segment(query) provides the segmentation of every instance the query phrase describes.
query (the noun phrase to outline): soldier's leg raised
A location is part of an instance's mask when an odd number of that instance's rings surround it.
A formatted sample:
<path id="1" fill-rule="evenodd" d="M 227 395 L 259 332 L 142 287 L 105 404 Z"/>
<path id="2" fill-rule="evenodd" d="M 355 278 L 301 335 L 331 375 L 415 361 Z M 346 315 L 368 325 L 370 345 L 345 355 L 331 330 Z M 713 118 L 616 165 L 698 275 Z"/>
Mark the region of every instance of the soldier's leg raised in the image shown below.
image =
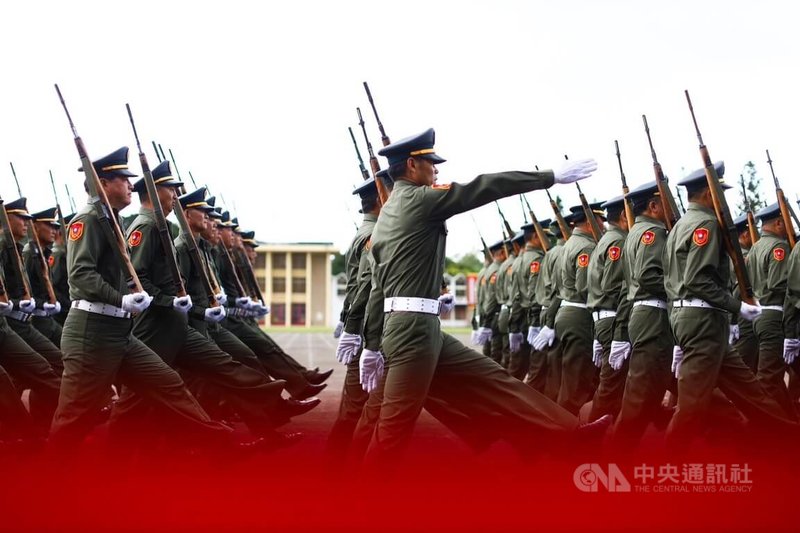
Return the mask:
<path id="1" fill-rule="evenodd" d="M 62 329 L 61 325 L 52 317 L 42 317 L 34 316 L 32 319 L 32 325 L 49 340 L 55 347 L 60 348 Z"/>
<path id="2" fill-rule="evenodd" d="M 758 371 L 758 359 L 759 345 L 755 333 L 752 322 L 741 318 L 738 322 L 740 336 L 734 345 L 734 349 L 738 352 L 747 366 L 752 370 L 755 375 Z"/>
<path id="3" fill-rule="evenodd" d="M 344 460 L 354 438 L 354 434 L 365 405 L 370 395 L 364 391 L 360 383 L 359 363 L 360 351 L 347 366 L 337 418 L 328 437 L 326 445 L 326 451 L 330 459 L 337 462 Z M 365 440 L 368 445 L 371 435 L 371 431 Z"/>
<path id="4" fill-rule="evenodd" d="M 11 319 L 8 321 L 9 325 L 25 342 L 32 349 L 47 360 L 56 373 L 59 377 L 63 372 L 64 367 L 62 359 L 63 358 L 61 350 L 37 330 L 33 326 L 30 322 L 24 322 Z"/>

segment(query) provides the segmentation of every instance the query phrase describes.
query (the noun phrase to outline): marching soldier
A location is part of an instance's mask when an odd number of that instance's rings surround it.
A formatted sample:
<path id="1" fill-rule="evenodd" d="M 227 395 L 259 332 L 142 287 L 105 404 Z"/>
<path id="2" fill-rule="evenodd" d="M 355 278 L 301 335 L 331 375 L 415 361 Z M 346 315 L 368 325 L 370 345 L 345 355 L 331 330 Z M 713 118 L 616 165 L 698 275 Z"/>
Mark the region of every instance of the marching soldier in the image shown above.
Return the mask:
<path id="1" fill-rule="evenodd" d="M 501 354 L 500 364 L 508 370 L 510 362 L 509 336 L 510 302 L 511 275 L 514 263 L 520 251 L 525 234 L 521 231 L 510 237 L 506 242 L 506 247 L 508 251 L 508 255 L 498 268 L 495 296 L 500 309 L 497 320 L 499 337 L 501 342 Z"/>
<path id="2" fill-rule="evenodd" d="M 593 361 L 600 370 L 599 383 L 593 398 L 589 420 L 595 420 L 606 414 L 615 416 L 619 413 L 627 370 L 627 363 L 617 369 L 611 366 L 609 359 L 611 352 L 629 350 L 630 346 L 627 331 L 627 315 L 630 305 L 627 297 L 623 261 L 623 252 L 629 228 L 625 210 L 625 198 L 619 197 L 608 201 L 601 207 L 607 211 L 608 229 L 601 238 L 591 256 L 588 269 L 588 294 L 587 305 L 591 311 L 594 324 Z"/>
<path id="3" fill-rule="evenodd" d="M 56 235 L 61 235 L 56 206 L 31 215 L 38 240 L 41 246 L 41 251 L 51 270 L 55 264 L 55 259 L 52 248 L 56 239 Z M 57 347 L 60 346 L 62 327 L 53 317 L 61 313 L 63 304 L 57 299 L 55 307 L 40 308 L 33 310 L 32 325 Z M 30 281 L 32 295 L 36 301 L 44 303 L 48 302 L 48 293 L 37 259 L 34 255 L 32 246 L 29 242 L 23 249 L 23 258 L 28 277 Z"/>
<path id="4" fill-rule="evenodd" d="M 729 340 L 733 347 L 741 356 L 746 365 L 752 370 L 755 375 L 758 371 L 758 357 L 759 347 L 756 338 L 752 322 L 741 318 L 738 313 L 731 316 L 734 322 L 731 327 L 731 332 Z M 734 223 L 737 229 L 739 242 L 746 262 L 747 262 L 750 250 L 753 245 L 752 238 L 748 226 L 748 218 L 746 214 L 734 219 Z M 732 281 L 732 294 L 737 298 L 739 297 L 738 284 L 734 278 Z"/>
<path id="5" fill-rule="evenodd" d="M 493 259 L 488 247 L 484 248 L 484 261 L 483 266 L 478 273 L 476 277 L 476 300 L 473 310 L 471 343 L 478 344 L 478 339 L 480 324 L 480 318 L 482 303 L 485 297 L 486 273 L 493 261 Z M 482 351 L 485 356 L 491 357 L 491 341 L 482 343 Z"/>
<path id="6" fill-rule="evenodd" d="M 501 240 L 488 247 L 494 261 L 487 268 L 484 275 L 486 281 L 482 295 L 480 319 L 481 326 L 476 337 L 476 344 L 483 345 L 490 343 L 490 358 L 500 364 L 502 357 L 502 349 L 503 341 L 500 337 L 498 322 L 498 316 L 500 312 L 500 306 L 496 296 L 498 289 L 498 273 L 502 264 L 507 258 L 505 241 Z"/>
<path id="7" fill-rule="evenodd" d="M 54 319 L 62 328 L 70 307 L 69 288 L 68 283 L 66 261 L 67 245 L 64 241 L 63 234 L 59 230 L 56 234 L 51 256 L 51 266 L 50 270 L 53 287 L 57 299 L 60 304 L 60 312 L 52 316 Z M 68 227 L 75 214 L 64 215 L 64 223 Z"/>

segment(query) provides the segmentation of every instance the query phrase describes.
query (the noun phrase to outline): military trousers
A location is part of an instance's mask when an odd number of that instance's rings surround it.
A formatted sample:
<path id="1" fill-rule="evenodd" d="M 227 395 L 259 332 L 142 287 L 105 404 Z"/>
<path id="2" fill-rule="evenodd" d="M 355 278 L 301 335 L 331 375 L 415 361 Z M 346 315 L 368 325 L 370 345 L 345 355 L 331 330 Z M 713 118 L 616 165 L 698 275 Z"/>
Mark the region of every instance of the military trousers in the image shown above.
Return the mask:
<path id="1" fill-rule="evenodd" d="M 690 448 L 692 439 L 697 436 L 706 419 L 715 386 L 719 387 L 728 399 L 745 415 L 752 426 L 766 430 L 796 430 L 797 425 L 787 418 L 782 407 L 764 391 L 756 377 L 743 361 L 739 354 L 730 349 L 728 342 L 729 324 L 728 314 L 718 309 L 688 308 L 674 308 L 670 320 L 677 344 L 682 348 L 684 354 L 680 369 L 677 386 L 678 392 L 677 409 L 667 429 L 666 444 L 674 453 L 683 454 Z"/>
<path id="2" fill-rule="evenodd" d="M 557 401 L 561 384 L 562 362 L 562 356 L 563 354 L 562 345 L 557 337 L 554 340 L 553 345 L 549 347 L 545 347 L 544 351 L 546 354 L 546 379 L 544 395 L 552 401 Z"/>
<path id="3" fill-rule="evenodd" d="M 573 414 L 577 415 L 582 406 L 592 398 L 596 389 L 598 372 L 592 360 L 593 338 L 593 326 L 591 314 L 587 309 L 562 305 L 556 316 L 555 323 L 555 330 L 562 346 L 561 367 L 561 381 L 558 396 L 557 403 Z"/>
<path id="4" fill-rule="evenodd" d="M 783 343 L 784 339 L 783 326 L 783 312 L 765 308 L 761 315 L 754 321 L 753 326 L 758 346 L 757 372 L 756 376 L 766 392 L 783 407 L 788 418 L 796 419 L 797 415 L 794 405 L 790 397 L 785 381 L 786 372 L 788 368 L 783 358 Z"/>
<path id="5" fill-rule="evenodd" d="M 7 319 L 8 324 L 22 339 L 28 346 L 45 359 L 59 376 L 63 373 L 64 366 L 62 351 L 34 327 L 31 322 L 25 322 L 12 319 Z"/>
<path id="6" fill-rule="evenodd" d="M 111 384 L 117 378 L 136 393 L 159 405 L 174 416 L 174 420 L 190 433 L 211 439 L 227 438 L 231 429 L 210 419 L 207 414 L 185 386 L 181 377 L 147 346 L 132 335 L 133 322 L 129 319 L 111 317 L 73 309 L 66 320 L 62 336 L 62 345 L 64 353 L 64 371 L 58 405 L 51 428 L 50 445 L 56 450 L 67 452 L 78 447 L 95 424 L 97 413 L 105 404 Z"/>
<path id="7" fill-rule="evenodd" d="M 607 414 L 617 416 L 621 407 L 626 378 L 628 374 L 629 358 L 623 361 L 622 365 L 618 370 L 614 370 L 609 363 L 611 344 L 613 340 L 616 318 L 609 317 L 594 322 L 595 339 L 602 345 L 602 359 L 598 386 L 593 397 L 589 420 L 594 421 Z"/>
<path id="8" fill-rule="evenodd" d="M 457 405 L 462 412 L 478 411 L 493 417 L 495 428 L 504 435 L 537 434 L 544 439 L 555 434 L 561 435 L 577 426 L 577 418 L 518 380 L 514 379 L 500 366 L 441 331 L 438 316 L 419 313 L 389 313 L 384 322 L 383 348 L 386 359 L 386 380 L 379 418 L 367 454 L 367 461 L 387 467 L 395 462 L 407 447 L 416 421 L 432 387 L 443 386 L 444 401 L 452 405 Z"/>
<path id="9" fill-rule="evenodd" d="M 361 386 L 360 379 L 359 365 L 361 349 L 357 353 L 346 367 L 346 372 L 337 416 L 326 442 L 326 451 L 330 460 L 340 463 L 346 459 L 356 428 L 369 395 Z"/>
<path id="10" fill-rule="evenodd" d="M 62 330 L 62 326 L 56 321 L 54 317 L 43 317 L 33 316 L 31 322 L 34 328 L 47 338 L 56 348 L 60 348 Z"/>
<path id="11" fill-rule="evenodd" d="M 631 344 L 631 350 L 629 368 L 624 386 L 621 410 L 613 431 L 614 450 L 623 453 L 633 450 L 639 443 L 649 423 L 653 421 L 661 408 L 661 403 L 673 377 L 671 369 L 674 341 L 667 310 L 641 305 L 632 308 L 628 327 Z"/>
<path id="12" fill-rule="evenodd" d="M 47 434 L 58 404 L 60 384 L 60 379 L 48 362 L 41 356 L 30 348 L 7 324 L 5 319 L 0 316 L 0 364 L 12 379 L 17 391 L 18 399 L 22 390 L 30 389 L 29 402 L 31 416 L 39 434 L 43 436 Z"/>
<path id="13" fill-rule="evenodd" d="M 734 345 L 734 349 L 738 352 L 747 366 L 752 370 L 755 375 L 758 371 L 758 364 L 759 344 L 754 331 L 753 322 L 740 318 L 738 321 L 739 332 L 740 336 Z"/>

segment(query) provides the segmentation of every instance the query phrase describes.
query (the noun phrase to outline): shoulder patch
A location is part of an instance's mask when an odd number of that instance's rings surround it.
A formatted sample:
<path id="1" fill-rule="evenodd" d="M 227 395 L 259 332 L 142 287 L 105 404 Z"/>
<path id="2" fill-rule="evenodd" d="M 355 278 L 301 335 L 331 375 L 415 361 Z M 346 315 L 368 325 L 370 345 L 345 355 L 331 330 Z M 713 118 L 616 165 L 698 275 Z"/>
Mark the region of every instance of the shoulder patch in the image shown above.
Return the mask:
<path id="1" fill-rule="evenodd" d="M 84 222 L 73 222 L 69 228 L 69 240 L 73 241 L 77 241 L 81 239 L 83 235 L 84 231 Z"/>
<path id="2" fill-rule="evenodd" d="M 128 237 L 128 242 L 129 246 L 134 247 L 138 246 L 142 241 L 142 232 L 138 230 L 134 230 Z"/>
<path id="3" fill-rule="evenodd" d="M 493 273 L 490 278 L 489 283 L 491 284 L 495 284 L 497 280 L 497 273 Z"/>
<path id="4" fill-rule="evenodd" d="M 540 270 L 540 266 L 541 266 L 539 261 L 532 261 L 530 265 L 530 273 L 536 275 L 534 274 L 538 274 Z"/>
<path id="5" fill-rule="evenodd" d="M 783 261 L 785 258 L 785 250 L 782 248 L 775 248 L 773 251 L 773 258 L 777 261 Z"/>
<path id="6" fill-rule="evenodd" d="M 705 228 L 699 228 L 694 231 L 693 236 L 693 241 L 696 245 L 701 247 L 706 245 L 709 240 L 709 230 Z"/>
<path id="7" fill-rule="evenodd" d="M 656 238 L 656 236 L 654 232 L 649 230 L 643 233 L 641 237 L 641 243 L 647 246 L 651 245 L 655 242 Z"/>
<path id="8" fill-rule="evenodd" d="M 52 268 L 55 264 L 55 257 L 51 255 L 52 256 L 48 257 L 48 266 Z"/>
<path id="9" fill-rule="evenodd" d="M 612 261 L 617 261 L 621 256 L 621 252 L 622 254 L 621 248 L 617 246 L 613 246 L 608 249 L 608 253 L 607 255 L 609 260 Z"/>
<path id="10" fill-rule="evenodd" d="M 590 257 L 589 254 L 584 253 L 579 255 L 577 259 L 577 263 L 578 267 L 583 268 L 589 267 L 588 266 L 590 261 Z"/>
<path id="11" fill-rule="evenodd" d="M 446 184 L 438 185 L 440 184 L 435 184 L 431 186 L 432 189 L 437 190 L 448 190 L 451 188 L 451 184 Z"/>

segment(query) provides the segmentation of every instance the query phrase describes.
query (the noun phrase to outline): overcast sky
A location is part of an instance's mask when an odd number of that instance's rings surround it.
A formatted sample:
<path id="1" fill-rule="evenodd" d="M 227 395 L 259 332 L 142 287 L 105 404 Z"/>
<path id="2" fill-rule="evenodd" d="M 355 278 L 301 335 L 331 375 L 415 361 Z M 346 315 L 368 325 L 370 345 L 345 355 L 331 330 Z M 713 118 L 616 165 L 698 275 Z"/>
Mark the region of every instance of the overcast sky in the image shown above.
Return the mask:
<path id="1" fill-rule="evenodd" d="M 607 199 L 621 192 L 613 141 L 618 138 L 630 187 L 654 178 L 641 116 L 646 113 L 659 159 L 673 182 L 702 164 L 683 90 L 690 89 L 700 127 L 712 158 L 726 160 L 728 178 L 737 177 L 746 161 L 753 160 L 761 177 L 770 177 L 764 150 L 769 147 L 781 183 L 792 200 L 800 190 L 795 170 L 800 117 L 798 12 L 791 1 L 756 1 L 422 1 L 164 2 L 41 2 L 30 0 L 1 6 L 0 163 L 0 192 L 6 202 L 17 197 L 7 161 L 13 161 L 32 211 L 53 204 L 47 170 L 54 171 L 62 204 L 64 183 L 83 201 L 79 163 L 68 125 L 52 85 L 57 81 L 93 160 L 125 144 L 131 147 L 131 168 L 140 171 L 124 103 L 130 103 L 152 167 L 156 161 L 149 142 L 154 139 L 173 150 L 185 182 L 189 172 L 236 207 L 240 220 L 266 242 L 323 241 L 347 247 L 360 203 L 349 193 L 361 179 L 347 126 L 357 127 L 355 107 L 361 106 L 375 151 L 382 144 L 361 83 L 368 80 L 387 134 L 393 141 L 433 126 L 437 133 L 437 152 L 449 160 L 439 167 L 440 182 L 467 181 L 479 173 L 560 166 L 564 156 L 597 158 L 600 171 L 583 186 L 589 199 Z M 480 248 L 469 213 L 449 222 L 448 254 L 456 255 Z M 499 239 L 500 222 L 492 205 L 473 212 L 487 240 Z M 523 223 L 519 200 L 510 198 L 500 202 L 513 225 Z M 543 191 L 527 195 L 540 219 L 551 215 Z M 555 187 L 567 207 L 578 202 L 574 187 Z M 771 181 L 764 181 L 768 201 L 775 201 Z M 362 153 L 367 157 L 362 135 L 356 130 Z"/>

